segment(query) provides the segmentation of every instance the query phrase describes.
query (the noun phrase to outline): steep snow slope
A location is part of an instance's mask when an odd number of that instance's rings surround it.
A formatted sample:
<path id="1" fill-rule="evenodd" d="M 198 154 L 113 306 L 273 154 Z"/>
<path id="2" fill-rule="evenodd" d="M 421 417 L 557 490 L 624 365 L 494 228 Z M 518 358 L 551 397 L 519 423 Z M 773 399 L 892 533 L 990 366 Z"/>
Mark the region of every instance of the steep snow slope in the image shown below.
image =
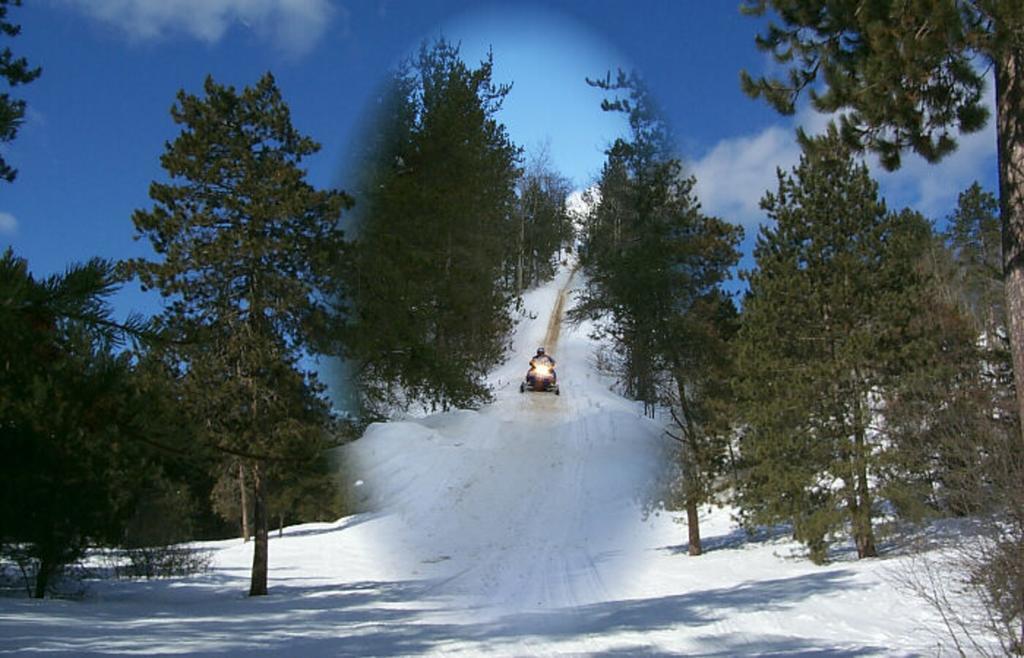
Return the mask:
<path id="1" fill-rule="evenodd" d="M 568 298 L 570 273 L 565 269 L 554 283 L 527 299 L 527 308 L 546 309 L 520 328 L 510 362 L 491 377 L 497 391 L 494 403 L 478 412 L 459 411 L 418 420 L 374 425 L 353 447 L 357 469 L 370 492 L 372 508 L 386 512 L 388 519 L 375 525 L 379 544 L 402 549 L 389 552 L 400 560 L 395 568 L 437 579 L 439 591 L 475 596 L 475 603 L 513 610 L 548 609 L 605 600 L 628 565 L 642 561 L 643 512 L 668 459 L 669 444 L 657 423 L 638 417 L 634 405 L 609 392 L 608 385 L 591 367 L 591 345 L 583 332 L 559 333 L 559 291 Z M 518 385 L 537 346 L 544 344 L 557 360 L 561 395 L 519 392 Z"/>
<path id="2" fill-rule="evenodd" d="M 462 411 L 374 426 L 348 450 L 373 511 L 329 523 L 289 528 L 270 545 L 270 597 L 245 598 L 252 546 L 233 541 L 211 543 L 215 568 L 202 576 L 154 582 L 93 581 L 83 599 L 36 601 L 0 597 L 0 653 L 246 655 L 253 653 L 296 656 L 375 655 L 803 655 L 808 656 L 915 655 L 935 653 L 934 618 L 919 603 L 893 589 L 887 577 L 902 564 L 899 559 L 858 562 L 841 554 L 833 565 L 818 568 L 805 560 L 799 547 L 783 536 L 747 537 L 733 526 L 727 509 L 710 512 L 704 520 L 707 554 L 696 559 L 686 556 L 685 530 L 670 513 L 649 514 L 664 468 L 667 443 L 656 424 L 642 417 L 636 406 L 609 392 L 609 382 L 596 372 L 586 328 L 561 327 L 556 350 L 563 395 L 520 394 L 517 386 L 532 352 L 549 337 L 549 313 L 570 277 L 564 270 L 555 282 L 531 293 L 526 303 L 536 317 L 519 326 L 510 362 L 492 374 L 497 400 L 478 412 Z"/>

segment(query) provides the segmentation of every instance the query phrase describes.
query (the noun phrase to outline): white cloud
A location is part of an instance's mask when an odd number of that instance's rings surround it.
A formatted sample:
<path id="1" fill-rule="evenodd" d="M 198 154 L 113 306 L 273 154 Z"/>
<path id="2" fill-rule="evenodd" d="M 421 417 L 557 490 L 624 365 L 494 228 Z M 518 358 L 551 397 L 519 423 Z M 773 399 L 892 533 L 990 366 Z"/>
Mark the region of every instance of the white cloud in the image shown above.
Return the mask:
<path id="1" fill-rule="evenodd" d="M 792 129 L 772 126 L 756 134 L 722 140 L 691 166 L 697 180 L 696 193 L 706 212 L 749 227 L 756 226 L 764 218 L 759 206 L 759 201 L 766 191 L 777 189 L 776 169 L 780 167 L 787 170 L 798 162 L 799 152 Z"/>
<path id="2" fill-rule="evenodd" d="M 5 212 L 0 212 L 0 235 L 13 235 L 17 230 L 18 223 L 15 217 L 9 213 Z"/>
<path id="3" fill-rule="evenodd" d="M 767 127 L 756 133 L 723 139 L 690 164 L 697 179 L 696 192 L 706 211 L 747 227 L 755 227 L 765 219 L 758 202 L 766 192 L 777 189 L 776 169 L 790 170 L 799 160 L 800 150 L 796 140 L 796 128 L 801 125 L 810 134 L 823 133 L 831 117 L 805 108 L 793 118 Z M 931 164 L 911 153 L 904 153 L 902 168 L 894 172 L 886 172 L 873 156 L 868 158 L 869 166 L 891 208 L 896 209 L 908 206 L 933 219 L 941 219 L 953 210 L 958 194 L 976 179 L 995 191 L 995 160 L 994 95 L 990 90 L 985 99 L 992 113 L 988 126 L 980 132 L 960 137 L 958 150 L 937 164 Z"/>
<path id="4" fill-rule="evenodd" d="M 289 55 L 299 56 L 311 50 L 322 36 L 336 13 L 347 20 L 347 14 L 342 7 L 337 8 L 328 0 L 64 0 L 96 19 L 120 29 L 131 39 L 141 41 L 183 35 L 211 44 L 220 40 L 231 26 L 237 23 L 249 28 Z"/>

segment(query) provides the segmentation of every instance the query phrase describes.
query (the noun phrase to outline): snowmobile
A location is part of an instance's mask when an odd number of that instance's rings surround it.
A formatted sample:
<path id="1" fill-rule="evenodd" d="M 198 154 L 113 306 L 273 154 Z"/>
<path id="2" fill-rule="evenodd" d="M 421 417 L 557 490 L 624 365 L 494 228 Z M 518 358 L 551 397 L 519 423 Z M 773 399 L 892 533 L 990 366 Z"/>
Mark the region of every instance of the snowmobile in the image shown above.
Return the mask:
<path id="1" fill-rule="evenodd" d="M 524 393 L 528 391 L 535 392 L 552 392 L 558 395 L 560 394 L 559 387 L 557 383 L 554 369 L 552 366 L 542 363 L 538 363 L 527 373 L 525 381 L 520 384 L 520 392 Z"/>

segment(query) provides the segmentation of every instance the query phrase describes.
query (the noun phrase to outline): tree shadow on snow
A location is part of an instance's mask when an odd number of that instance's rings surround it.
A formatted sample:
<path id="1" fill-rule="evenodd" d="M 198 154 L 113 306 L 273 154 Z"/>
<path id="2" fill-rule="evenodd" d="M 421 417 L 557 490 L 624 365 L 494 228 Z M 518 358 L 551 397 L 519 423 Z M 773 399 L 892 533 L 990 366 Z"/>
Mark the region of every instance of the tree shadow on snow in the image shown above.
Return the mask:
<path id="1" fill-rule="evenodd" d="M 879 646 L 847 647 L 826 647 L 815 646 L 804 638 L 772 636 L 756 636 L 748 633 L 744 641 L 726 640 L 719 638 L 700 638 L 703 645 L 698 654 L 691 651 L 681 652 L 669 652 L 642 645 L 635 645 L 587 654 L 594 658 L 659 658 L 673 656 L 700 656 L 704 658 L 733 658 L 737 656 L 780 656 L 802 658 L 855 658 L 861 656 L 874 656 L 887 654 L 886 648 Z"/>
<path id="2" fill-rule="evenodd" d="M 129 651 L 152 654 L 185 652 L 194 655 L 227 655 L 259 653 L 286 655 L 353 655 L 406 654 L 423 652 L 439 641 L 438 629 L 420 628 L 415 622 L 423 615 L 420 609 L 399 606 L 403 603 L 425 603 L 419 607 L 430 607 L 430 582 L 364 582 L 311 586 L 273 585 L 269 596 L 250 598 L 239 592 L 227 592 L 209 579 L 203 583 L 179 583 L 175 590 L 192 590 L 191 594 L 167 596 L 168 583 L 153 583 L 153 587 L 126 600 L 104 599 L 102 606 L 93 602 L 9 601 L 0 610 L 0 653 L 44 650 L 51 655 L 94 656 Z M 371 629 L 369 643 L 356 637 L 359 628 Z M 389 629 L 383 635 L 376 629 Z"/>
<path id="3" fill-rule="evenodd" d="M 416 645 L 429 645 L 432 650 L 442 649 L 452 639 L 473 643 L 474 650 L 528 654 L 552 642 L 571 642 L 597 636 L 612 636 L 625 633 L 644 633 L 681 627 L 699 627 L 720 622 L 739 612 L 780 611 L 803 599 L 819 594 L 855 586 L 852 571 L 830 571 L 774 580 L 744 583 L 736 586 L 654 598 L 608 602 L 572 608 L 512 613 L 492 622 L 436 626 L 428 624 L 412 629 L 381 628 L 378 633 L 347 639 L 344 651 L 380 654 L 383 647 L 388 655 L 402 653 Z M 854 656 L 884 653 L 887 648 L 846 642 L 840 647 L 828 639 L 818 643 L 802 637 L 748 633 L 739 638 L 708 635 L 695 640 L 702 646 L 698 655 L 719 656 L 751 655 Z M 679 655 L 639 646 L 593 654 L 602 656 L 653 655 Z"/>
<path id="4" fill-rule="evenodd" d="M 96 655 L 127 650 L 157 653 L 173 650 L 206 655 L 255 654 L 319 656 L 412 655 L 453 649 L 523 655 L 545 650 L 545 644 L 580 641 L 592 642 L 595 637 L 712 625 L 740 612 L 785 610 L 796 602 L 818 594 L 856 586 L 849 571 L 829 571 L 675 595 L 609 602 L 571 608 L 511 612 L 490 621 L 481 621 L 472 611 L 453 608 L 450 600 L 436 595 L 436 581 L 365 582 L 303 586 L 277 581 L 269 596 L 251 599 L 238 595 L 218 595 L 207 590 L 181 599 L 134 597 L 120 605 L 113 601 L 104 606 L 66 602 L 43 609 L 28 600 L 5 606 L 0 613 L 0 652 L 45 650 L 56 655 Z M 814 640 L 777 635 L 714 636 L 711 627 L 708 635 L 694 639 L 702 656 L 754 655 L 851 656 L 884 652 L 884 648 Z M 649 646 L 607 651 L 598 655 L 669 655 Z M 192 585 L 201 589 L 213 583 Z"/>
<path id="5" fill-rule="evenodd" d="M 745 545 L 767 543 L 783 539 L 791 538 L 793 531 L 792 526 L 784 524 L 774 526 L 758 527 L 751 530 L 741 527 L 737 527 L 725 534 L 703 537 L 701 541 L 702 548 L 705 553 L 719 550 L 740 548 Z M 674 555 L 679 554 L 687 554 L 689 549 L 689 542 L 684 542 L 683 544 L 665 547 L 661 549 Z"/>
<path id="6" fill-rule="evenodd" d="M 624 631 L 648 632 L 680 625 L 697 626 L 723 621 L 736 612 L 776 611 L 785 610 L 794 603 L 815 595 L 854 587 L 853 572 L 840 570 L 819 572 L 793 577 L 762 581 L 751 581 L 730 587 L 696 591 L 653 598 L 615 601 L 553 611 L 522 613 L 503 618 L 510 632 L 520 629 L 539 629 L 553 634 L 602 633 Z"/>

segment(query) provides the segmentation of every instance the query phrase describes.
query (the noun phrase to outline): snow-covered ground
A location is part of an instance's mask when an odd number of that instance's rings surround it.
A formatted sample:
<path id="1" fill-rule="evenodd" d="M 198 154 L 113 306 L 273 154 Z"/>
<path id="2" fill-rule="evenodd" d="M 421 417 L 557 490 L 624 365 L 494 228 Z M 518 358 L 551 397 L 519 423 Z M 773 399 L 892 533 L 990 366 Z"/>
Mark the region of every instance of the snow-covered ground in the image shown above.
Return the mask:
<path id="1" fill-rule="evenodd" d="M 935 618 L 927 608 L 889 583 L 901 559 L 859 561 L 842 557 L 825 568 L 812 565 L 797 545 L 784 536 L 749 538 L 736 528 L 727 510 L 708 511 L 703 523 L 707 554 L 696 559 L 686 555 L 686 530 L 675 514 L 655 511 L 669 446 L 656 423 L 643 417 L 636 405 L 614 394 L 594 366 L 594 347 L 584 328 L 562 327 L 556 344 L 548 344 L 558 361 L 562 396 L 518 393 L 518 383 L 534 350 L 549 337 L 549 317 L 561 292 L 579 284 L 564 270 L 554 282 L 528 295 L 527 306 L 537 316 L 520 324 L 510 362 L 491 375 L 497 399 L 479 411 L 461 411 L 374 426 L 346 450 L 347 470 L 373 510 L 332 523 L 295 526 L 270 539 L 270 596 L 246 598 L 252 546 L 238 541 L 213 542 L 214 568 L 201 576 L 157 581 L 94 581 L 80 600 L 0 599 L 0 653 L 73 655 L 166 654 L 329 656 L 499 654 L 503 655 L 904 656 L 936 653 Z"/>

